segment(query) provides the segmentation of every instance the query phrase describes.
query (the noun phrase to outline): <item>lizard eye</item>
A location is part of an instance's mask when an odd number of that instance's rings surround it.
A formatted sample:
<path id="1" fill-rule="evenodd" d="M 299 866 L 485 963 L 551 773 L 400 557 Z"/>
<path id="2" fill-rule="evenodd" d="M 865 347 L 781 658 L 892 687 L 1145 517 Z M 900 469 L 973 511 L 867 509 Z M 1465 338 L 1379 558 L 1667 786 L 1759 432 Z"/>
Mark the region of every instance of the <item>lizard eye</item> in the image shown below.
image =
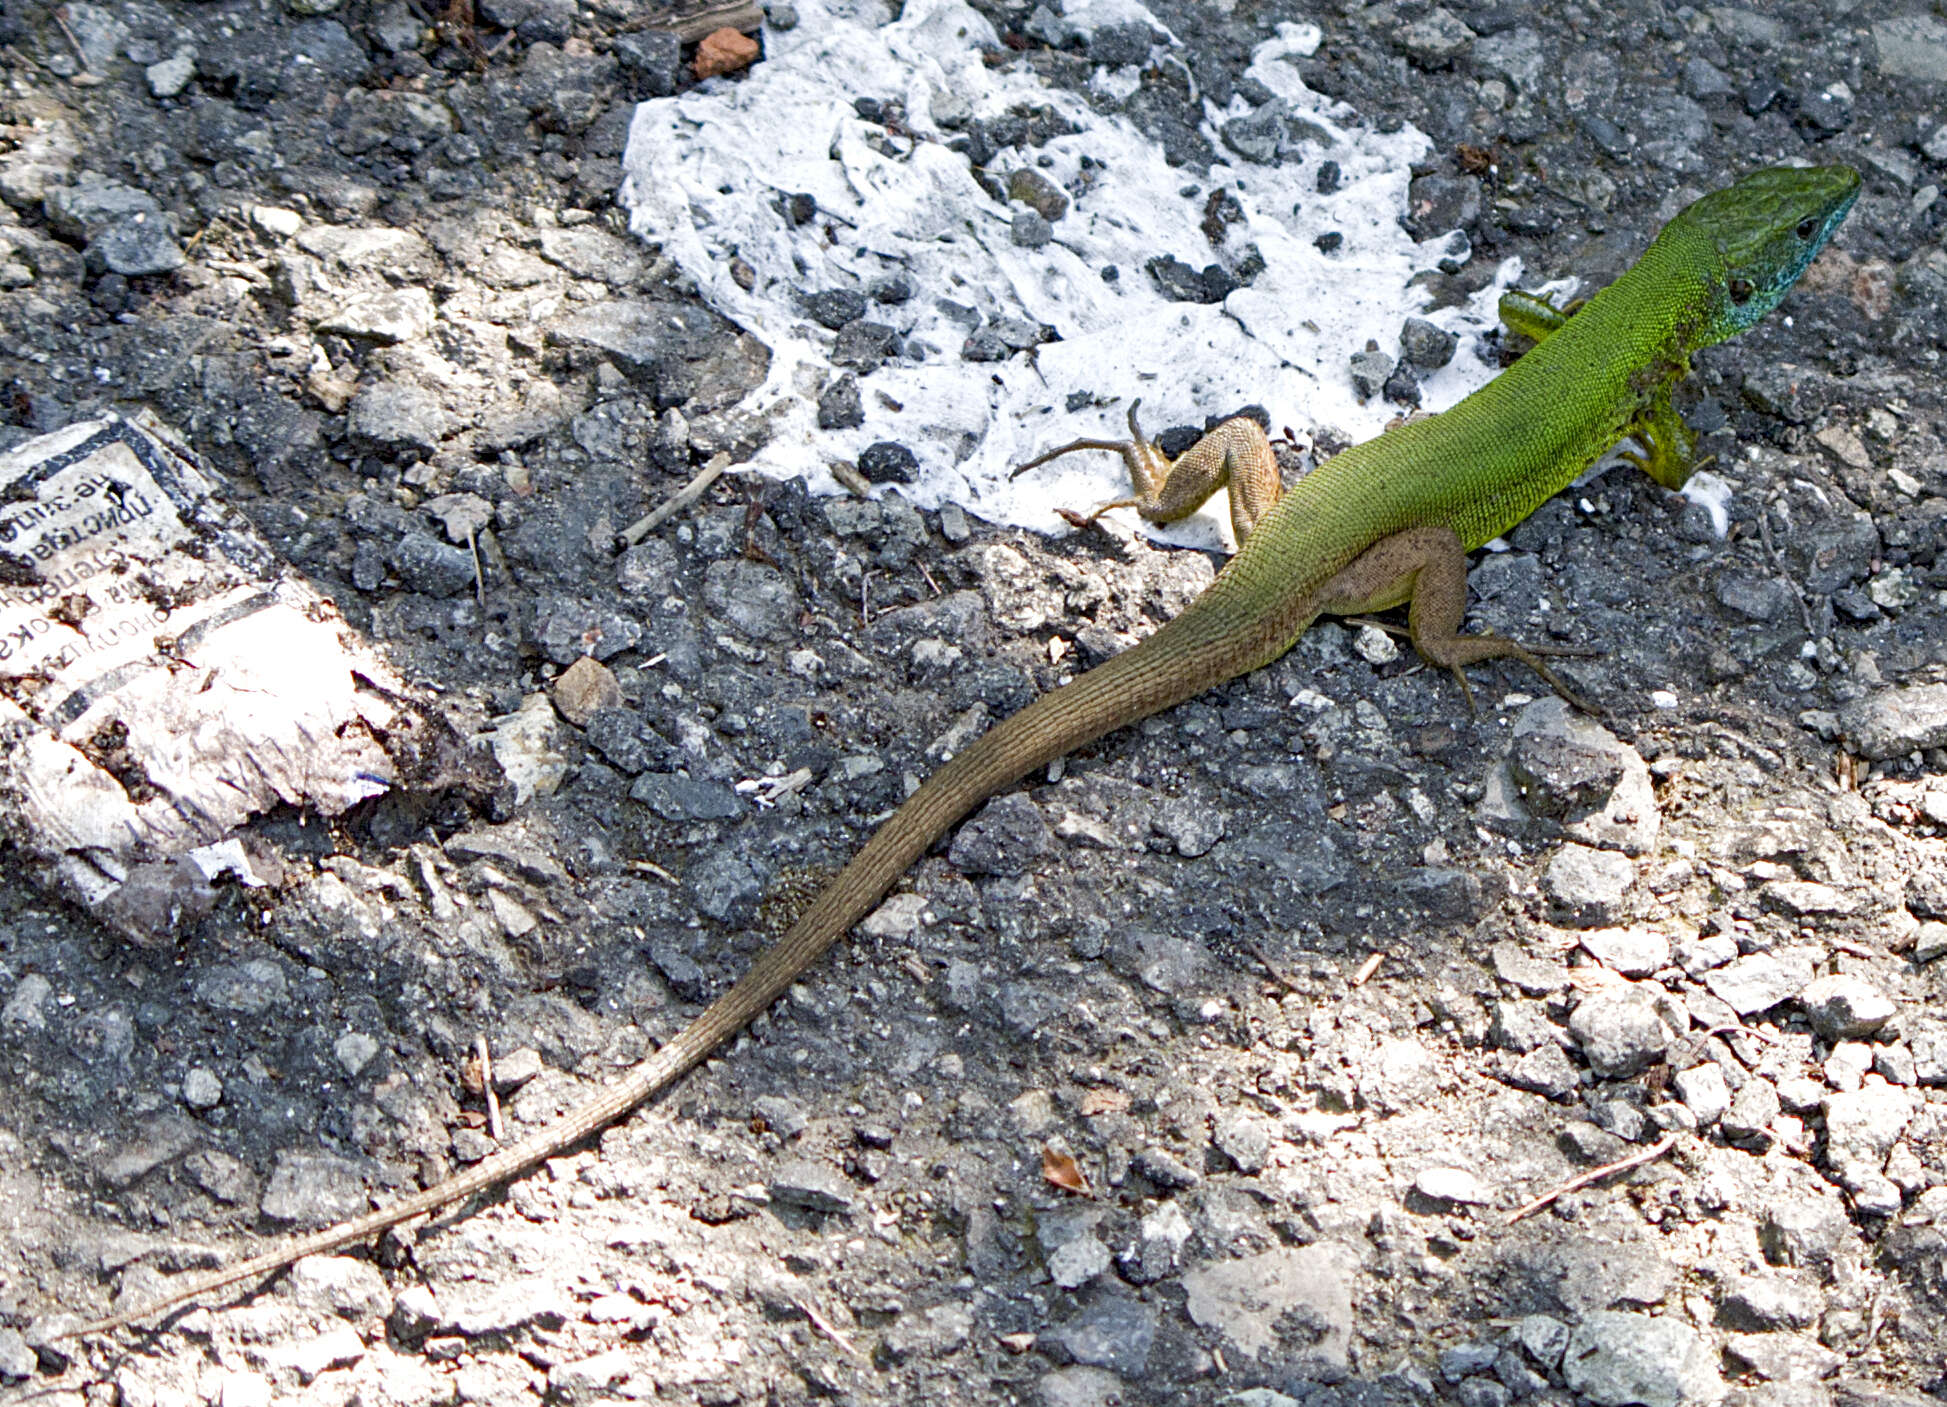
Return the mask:
<path id="1" fill-rule="evenodd" d="M 1741 305 L 1748 301 L 1753 295 L 1755 291 L 1755 286 L 1750 280 L 1742 278 L 1734 278 L 1729 281 L 1728 289 L 1731 300 L 1734 304 Z"/>
<path id="2" fill-rule="evenodd" d="M 1810 240 L 1817 229 L 1817 223 L 1815 219 L 1809 217 L 1799 222 L 1794 231 L 1800 240 Z"/>

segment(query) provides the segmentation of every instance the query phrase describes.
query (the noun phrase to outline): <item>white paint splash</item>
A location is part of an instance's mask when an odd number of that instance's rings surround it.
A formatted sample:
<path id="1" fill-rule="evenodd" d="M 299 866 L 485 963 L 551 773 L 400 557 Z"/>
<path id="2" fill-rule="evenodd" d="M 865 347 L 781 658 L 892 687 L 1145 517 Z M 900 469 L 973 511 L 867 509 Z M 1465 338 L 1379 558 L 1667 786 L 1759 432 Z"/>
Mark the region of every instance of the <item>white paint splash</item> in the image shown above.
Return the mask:
<path id="1" fill-rule="evenodd" d="M 769 377 L 752 402 L 771 416 L 773 436 L 759 467 L 832 488 L 827 466 L 883 439 L 902 442 L 919 458 L 921 481 L 900 491 L 927 508 L 952 499 L 986 520 L 1057 530 L 1056 507 L 1087 508 L 1128 491 L 1120 461 L 1106 454 L 1076 455 L 1009 482 L 1012 466 L 1075 437 L 1122 437 L 1128 402 L 1140 397 L 1150 431 L 1262 403 L 1275 424 L 1363 439 L 1377 433 L 1398 407 L 1357 401 L 1347 362 L 1371 340 L 1393 357 L 1402 320 L 1420 314 L 1462 336 L 1454 361 L 1422 385 L 1427 409 L 1443 409 L 1490 378 L 1474 340 L 1494 323 L 1494 299 L 1520 272 L 1513 260 L 1470 306 L 1430 314 L 1414 279 L 1451 252 L 1448 237 L 1417 244 L 1401 228 L 1412 164 L 1430 145 L 1416 129 L 1380 134 L 1349 108 L 1307 90 L 1291 61 L 1317 49 L 1316 27 L 1289 24 L 1257 49 L 1249 73 L 1317 135 L 1269 167 L 1232 155 L 1218 141 L 1218 124 L 1252 111 L 1240 97 L 1223 111 L 1205 102 L 1205 133 L 1224 161 L 1203 171 L 1167 166 L 1161 149 L 1121 118 L 1100 116 L 1078 95 L 1044 84 L 1024 63 L 990 71 L 980 57 L 999 42 L 986 20 L 957 0 L 910 0 L 890 24 L 877 0 L 800 0 L 797 28 L 766 33 L 766 59 L 740 80 L 712 80 L 681 96 L 641 104 L 632 125 L 622 195 L 637 234 L 661 246 L 718 310 L 764 341 L 774 354 Z M 834 336 L 805 315 L 804 294 L 869 285 L 902 272 L 916 291 L 908 303 L 870 306 L 868 317 L 897 327 L 908 354 L 861 379 L 866 424 L 856 430 L 820 431 L 815 406 Z M 1053 109 L 1077 130 L 1037 148 L 1007 150 L 985 168 L 992 175 L 1030 168 L 1069 192 L 1073 205 L 1040 250 L 1013 244 L 1014 213 L 984 190 L 940 118 L 993 119 L 1021 106 Z M 1148 259 L 1168 254 L 1198 270 L 1252 243 L 1265 269 L 1218 306 L 1166 300 L 1143 271 Z M 1052 325 L 1061 339 L 997 363 L 962 360 L 969 308 L 986 324 L 1005 317 Z M 1245 216 L 1215 251 L 1203 232 L 1207 198 L 1220 186 L 1235 196 Z M 1161 27 L 1135 0 L 1099 1 L 1067 18 L 1083 28 L 1132 18 Z M 1221 502 L 1165 537 L 1208 547 L 1229 540 Z M 857 116 L 858 95 L 903 102 L 908 137 Z M 784 214 L 787 196 L 813 195 L 819 216 L 795 227 Z M 1097 70 L 1098 90 L 1127 92 L 1136 70 Z M 1340 188 L 1321 196 L 1317 174 L 1327 160 L 1340 166 Z M 735 258 L 756 274 L 748 291 L 731 274 Z M 1334 231 L 1343 243 L 1327 254 L 1314 241 Z"/>

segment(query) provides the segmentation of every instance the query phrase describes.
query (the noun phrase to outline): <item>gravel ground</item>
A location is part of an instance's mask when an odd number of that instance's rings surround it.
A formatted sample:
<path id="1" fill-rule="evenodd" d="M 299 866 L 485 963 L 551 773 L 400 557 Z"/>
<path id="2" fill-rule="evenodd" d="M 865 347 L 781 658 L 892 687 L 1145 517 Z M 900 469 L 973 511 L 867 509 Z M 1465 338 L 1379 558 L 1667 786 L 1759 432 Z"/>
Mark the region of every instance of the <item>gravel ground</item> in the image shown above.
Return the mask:
<path id="1" fill-rule="evenodd" d="M 1458 298 L 1514 253 L 1538 276 L 1613 277 L 1684 200 L 1763 162 L 1847 160 L 1867 177 L 1859 208 L 1780 317 L 1704 356 L 1682 408 L 1737 489 L 1721 538 L 1704 511 L 1624 471 L 1551 501 L 1474 572 L 1479 622 L 1600 649 L 1567 672 L 1610 716 L 1571 716 L 1515 668 L 1476 671 L 1482 714 L 1374 635 L 1327 623 L 1278 664 L 1091 748 L 971 821 L 775 1011 L 657 1104 L 475 1209 L 72 1358 L 39 1346 L 44 1316 L 142 1300 L 161 1278 L 435 1179 L 491 1147 L 469 1051 L 486 1036 L 511 1131 L 548 1119 L 676 1030 L 944 750 L 1180 609 L 1214 565 L 1110 530 L 1055 540 L 734 475 L 619 557 L 613 536 L 721 451 L 746 459 L 764 434 L 738 403 L 764 376 L 765 349 L 703 309 L 612 203 L 631 102 L 690 82 L 656 15 L 619 0 L 479 0 L 471 25 L 395 3 L 4 3 L 0 10 L 0 448 L 106 408 L 152 407 L 182 431 L 276 548 L 497 754 L 511 778 L 490 809 L 408 795 L 329 822 L 282 814 L 255 827 L 284 882 L 224 901 L 173 949 L 140 950 L 19 884 L 0 894 L 0 1395 L 71 1404 L 500 1402 L 1215 1403 L 1921 1403 L 1947 1370 L 1947 1019 L 1947 464 L 1941 459 L 1947 27 L 1915 3 L 1288 5 L 1155 9 L 1185 45 L 1124 97 L 1093 88 L 1196 173 L 1212 155 L 1189 92 L 1227 101 L 1253 45 L 1288 19 L 1324 28 L 1306 82 L 1435 141 L 1413 190 L 1416 233 L 1464 228 L 1473 253 L 1432 290 Z M 1143 61 L 1126 25 L 1067 35 L 1022 4 L 982 3 L 1018 63 L 1083 90 L 1098 63 Z M 1642 1153 L 1641 1166 L 1510 1219 L 1539 1194 Z M 968 155 L 1004 172 L 1023 132 L 969 132 Z"/>

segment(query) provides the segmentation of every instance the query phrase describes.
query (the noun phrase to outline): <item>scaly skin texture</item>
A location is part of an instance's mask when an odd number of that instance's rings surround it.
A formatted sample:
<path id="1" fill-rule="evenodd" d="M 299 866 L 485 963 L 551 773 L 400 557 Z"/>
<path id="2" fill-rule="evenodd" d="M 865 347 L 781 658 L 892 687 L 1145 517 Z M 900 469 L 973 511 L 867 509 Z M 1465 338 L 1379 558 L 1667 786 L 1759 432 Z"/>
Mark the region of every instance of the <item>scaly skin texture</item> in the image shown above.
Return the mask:
<path id="1" fill-rule="evenodd" d="M 1275 467 L 1261 431 L 1250 421 L 1230 420 L 1170 466 L 1139 435 L 1127 445 L 1088 441 L 1067 448 L 1121 448 L 1138 474 L 1139 504 L 1150 517 L 1178 516 L 1226 482 L 1254 524 L 1238 553 L 1197 601 L 1147 640 L 1009 717 L 932 775 L 877 831 L 796 922 L 733 987 L 627 1077 L 540 1131 L 448 1180 L 377 1211 L 297 1239 L 220 1271 L 189 1277 L 160 1300 L 68 1330 L 62 1337 L 111 1330 L 311 1255 L 332 1251 L 495 1186 L 584 1139 L 659 1092 L 770 1005 L 953 824 L 1002 788 L 1082 744 L 1278 658 L 1320 614 L 1380 609 L 1411 601 L 1412 636 L 1426 658 L 1454 670 L 1480 659 L 1513 656 L 1541 668 L 1533 653 L 1498 637 L 1460 636 L 1466 552 L 1512 528 L 1630 432 L 1650 439 L 1643 465 L 1672 487 L 1687 474 L 1687 446 L 1670 446 L 1669 393 L 1695 349 L 1730 337 L 1773 309 L 1850 209 L 1860 178 L 1847 167 L 1762 170 L 1691 205 L 1668 225 L 1633 268 L 1564 321 L 1540 309 L 1541 343 L 1504 374 L 1446 413 L 1404 425 L 1331 460 L 1277 499 Z"/>

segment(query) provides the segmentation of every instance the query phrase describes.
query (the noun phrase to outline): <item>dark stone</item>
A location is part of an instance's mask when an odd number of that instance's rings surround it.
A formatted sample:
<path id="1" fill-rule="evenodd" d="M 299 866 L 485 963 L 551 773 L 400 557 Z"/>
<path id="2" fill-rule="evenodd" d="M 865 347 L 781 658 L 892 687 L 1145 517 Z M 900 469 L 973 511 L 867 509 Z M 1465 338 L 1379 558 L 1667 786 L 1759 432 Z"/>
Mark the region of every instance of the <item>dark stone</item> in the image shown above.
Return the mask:
<path id="1" fill-rule="evenodd" d="M 864 423 L 862 399 L 856 376 L 849 372 L 842 375 L 825 388 L 819 399 L 817 420 L 819 428 L 827 430 L 856 428 Z"/>
<path id="2" fill-rule="evenodd" d="M 681 39 L 675 32 L 663 30 L 645 30 L 615 35 L 611 48 L 625 71 L 636 78 L 636 93 L 643 98 L 670 96 L 678 90 L 682 72 Z"/>
<path id="3" fill-rule="evenodd" d="M 917 460 L 911 451 L 903 445 L 893 441 L 879 441 L 869 446 L 859 454 L 857 466 L 861 474 L 871 483 L 914 483 L 917 477 Z"/>
<path id="4" fill-rule="evenodd" d="M 631 788 L 630 798 L 646 805 L 666 820 L 680 822 L 687 821 L 735 819 L 744 814 L 745 806 L 729 787 L 721 783 L 698 780 L 676 774 L 652 773 L 641 776 Z"/>
<path id="5" fill-rule="evenodd" d="M 862 318 L 866 310 L 866 295 L 857 289 L 842 288 L 819 291 L 808 295 L 805 300 L 806 313 L 816 322 L 830 330 L 837 331 L 849 323 Z"/>
<path id="6" fill-rule="evenodd" d="M 408 589 L 438 598 L 455 596 L 471 588 L 475 580 L 475 566 L 471 554 L 462 548 L 451 546 L 421 532 L 406 534 L 391 555 L 391 563 Z"/>
<path id="7" fill-rule="evenodd" d="M 876 370 L 888 359 L 897 354 L 900 344 L 899 334 L 893 327 L 861 318 L 845 324 L 835 339 L 830 358 L 834 365 L 853 369 L 860 375 L 867 375 Z"/>

